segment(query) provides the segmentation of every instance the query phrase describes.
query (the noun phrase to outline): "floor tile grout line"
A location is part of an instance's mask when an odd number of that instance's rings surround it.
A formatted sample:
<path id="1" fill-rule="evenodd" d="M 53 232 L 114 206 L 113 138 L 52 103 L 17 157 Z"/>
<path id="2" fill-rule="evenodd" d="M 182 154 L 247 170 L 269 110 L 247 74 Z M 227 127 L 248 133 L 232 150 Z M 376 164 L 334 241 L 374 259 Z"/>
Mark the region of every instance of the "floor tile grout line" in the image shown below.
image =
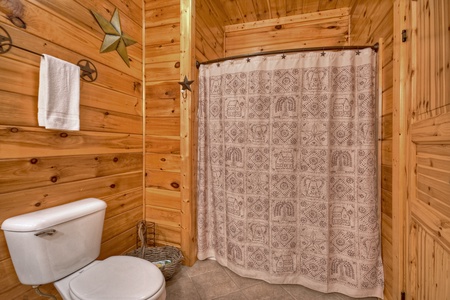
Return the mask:
<path id="1" fill-rule="evenodd" d="M 283 284 L 280 284 L 280 287 L 294 300 L 295 300 L 297 299 L 298 298 L 293 295 L 286 289 L 285 288 Z"/>

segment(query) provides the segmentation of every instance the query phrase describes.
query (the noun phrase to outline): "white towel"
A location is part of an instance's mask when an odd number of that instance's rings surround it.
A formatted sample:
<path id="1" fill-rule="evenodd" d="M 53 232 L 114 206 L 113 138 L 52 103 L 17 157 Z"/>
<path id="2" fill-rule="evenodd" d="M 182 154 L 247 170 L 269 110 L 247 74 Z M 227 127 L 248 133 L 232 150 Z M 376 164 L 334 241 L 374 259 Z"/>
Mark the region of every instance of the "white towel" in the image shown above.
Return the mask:
<path id="1" fill-rule="evenodd" d="M 38 102 L 38 120 L 39 126 L 44 126 L 48 129 L 79 130 L 80 126 L 79 115 L 80 91 L 80 68 L 76 65 L 45 54 L 41 57 Z"/>

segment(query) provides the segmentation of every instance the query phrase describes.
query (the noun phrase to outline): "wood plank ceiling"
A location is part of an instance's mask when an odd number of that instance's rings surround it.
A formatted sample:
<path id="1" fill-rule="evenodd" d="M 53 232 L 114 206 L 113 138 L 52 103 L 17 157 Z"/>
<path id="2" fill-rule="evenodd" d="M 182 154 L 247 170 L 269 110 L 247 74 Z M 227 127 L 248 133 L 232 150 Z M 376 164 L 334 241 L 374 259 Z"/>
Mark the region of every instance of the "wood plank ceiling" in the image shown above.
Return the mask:
<path id="1" fill-rule="evenodd" d="M 221 19 L 225 21 L 224 25 L 228 25 L 251 22 L 264 20 L 295 15 L 347 7 L 351 7 L 354 1 L 355 0 L 207 0 L 206 2 L 212 1 L 216 5 L 210 5 L 210 7 L 220 7 L 222 8 L 215 13 L 219 14 Z"/>

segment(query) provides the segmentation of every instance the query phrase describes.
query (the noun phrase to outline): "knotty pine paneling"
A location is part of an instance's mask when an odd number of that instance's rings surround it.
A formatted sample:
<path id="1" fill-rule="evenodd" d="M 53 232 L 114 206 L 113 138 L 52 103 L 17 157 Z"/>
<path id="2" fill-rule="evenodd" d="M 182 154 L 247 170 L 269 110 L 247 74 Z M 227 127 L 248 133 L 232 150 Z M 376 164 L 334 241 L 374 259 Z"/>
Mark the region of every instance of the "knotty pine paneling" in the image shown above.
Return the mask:
<path id="1" fill-rule="evenodd" d="M 155 188 L 147 189 L 147 199 L 146 203 L 150 206 L 165 207 L 177 210 L 181 210 L 181 204 L 179 200 L 180 196 L 180 191 L 173 191 L 162 189 Z"/>
<path id="2" fill-rule="evenodd" d="M 181 247 L 181 230 L 180 228 L 171 226 L 167 226 L 163 224 L 157 224 L 155 230 L 156 239 L 163 240 L 165 241 L 167 245 L 170 245 L 179 248 Z"/>
<path id="3" fill-rule="evenodd" d="M 180 187 L 180 171 L 181 167 L 180 154 L 180 87 L 178 83 L 180 76 L 180 0 L 155 0 L 145 2 L 145 11 L 146 61 L 145 70 L 146 74 L 145 91 L 146 101 L 145 122 L 145 217 L 147 221 L 155 222 L 157 230 L 156 244 L 174 245 L 180 247 L 181 243 L 181 197 L 179 191 L 175 192 L 173 186 Z"/>
<path id="4" fill-rule="evenodd" d="M 26 29 L 17 28 L 7 21 L 5 9 L 0 10 L 0 25 L 8 31 L 15 44 L 39 53 L 46 53 L 75 64 L 82 59 L 88 59 L 94 63 L 98 72 L 97 82 L 89 83 L 80 81 L 80 131 L 48 130 L 37 125 L 37 103 L 40 56 L 15 48 L 0 56 L 0 178 L 0 223 L 9 217 L 67 203 L 87 197 L 96 197 L 107 201 L 107 207 L 100 259 L 125 252 L 135 247 L 136 235 L 136 222 L 143 217 L 143 193 L 142 180 L 143 152 L 142 29 L 142 0 L 123 1 L 115 0 L 106 1 L 22 0 L 24 7 L 23 19 L 27 25 Z M 98 53 L 105 35 L 88 10 L 92 9 L 109 20 L 116 6 L 119 10 L 123 30 L 138 42 L 127 48 L 130 59 L 129 68 L 115 51 L 104 54 Z M 37 295 L 27 286 L 21 285 L 16 276 L 9 255 L 3 233 L 0 231 L 0 299 L 37 299 Z M 54 287 L 48 284 L 43 290 L 56 294 Z"/>
<path id="5" fill-rule="evenodd" d="M 164 190 L 175 191 L 180 191 L 181 177 L 180 172 L 171 172 L 155 170 L 148 170 L 146 180 L 146 186 Z"/>
<path id="6" fill-rule="evenodd" d="M 382 130 L 381 134 L 382 138 L 381 145 L 381 202 L 382 236 L 382 250 L 383 262 L 385 273 L 385 299 L 393 299 L 393 287 L 391 283 L 393 282 L 393 271 L 392 224 L 392 144 L 393 120 L 392 106 L 393 100 L 392 92 L 393 82 L 393 1 L 387 0 L 380 1 L 360 0 L 356 0 L 351 12 L 351 22 L 350 43 L 356 45 L 374 45 L 381 37 L 383 40 L 383 57 L 381 57 L 382 65 L 382 81 L 381 85 L 382 93 L 382 110 L 380 119 Z"/>
<path id="7" fill-rule="evenodd" d="M 291 17 L 282 17 L 280 18 L 236 25 L 230 25 L 225 27 L 225 56 L 230 56 L 267 51 L 308 47 L 333 46 L 346 45 L 349 33 L 349 23 L 350 17 L 348 8 L 329 10 L 325 13 L 313 13 Z"/>
<path id="8" fill-rule="evenodd" d="M 180 166 L 181 164 L 180 159 L 180 155 L 176 154 L 158 153 L 147 153 L 146 156 L 146 161 L 148 165 L 148 170 L 156 170 L 165 171 L 176 172 L 180 171 Z"/>
<path id="9" fill-rule="evenodd" d="M 180 136 L 164 136 L 150 135 L 146 135 L 146 152 L 156 153 L 160 153 L 179 154 L 180 152 Z"/>
<path id="10" fill-rule="evenodd" d="M 145 15 L 146 27 L 157 27 L 170 24 L 171 25 L 175 24 L 179 24 L 180 16 L 180 0 L 150 0 L 145 2 Z"/>
<path id="11" fill-rule="evenodd" d="M 23 158 L 13 159 L 4 159 L 0 160 L 0 189 L 0 193 L 4 193 L 39 187 L 52 186 L 58 183 L 64 183 L 112 175 L 119 173 L 124 173 L 136 171 L 143 165 L 142 153 L 119 153 L 117 154 L 104 154 L 86 155 L 64 156 Z"/>
<path id="12" fill-rule="evenodd" d="M 281 17 L 305 14 L 314 12 L 323 11 L 348 7 L 351 7 L 355 0 L 301 0 L 291 1 L 269 0 L 265 1 L 247 0 L 226 0 L 220 1 L 206 0 L 202 0 L 202 2 L 214 7 L 215 5 L 217 8 L 217 15 L 223 25 L 230 25 L 244 23 L 250 23 L 263 20 L 275 19 Z"/>
<path id="13" fill-rule="evenodd" d="M 106 217 L 125 224 L 124 219 L 131 218 L 130 223 L 136 221 L 142 201 L 142 166 L 137 170 L 138 156 L 143 154 L 142 141 L 145 137 L 145 152 L 152 164 L 146 164 L 146 215 L 153 220 L 171 220 L 166 224 L 157 224 L 157 241 L 163 244 L 181 245 L 180 210 L 181 204 L 178 199 L 180 176 L 175 162 L 180 152 L 179 90 L 180 44 L 180 0 L 132 0 L 125 2 L 117 0 L 103 1 L 23 0 L 26 10 L 24 18 L 28 26 L 26 30 L 15 29 L 1 15 L 0 24 L 7 28 L 18 44 L 42 53 L 48 53 L 74 63 L 83 58 L 90 58 L 96 65 L 100 75 L 95 83 L 81 83 L 81 95 L 82 129 L 80 133 L 48 131 L 37 127 L 35 118 L 36 113 L 39 57 L 16 49 L 0 57 L 0 113 L 1 139 L 8 141 L 0 146 L 0 166 L 15 174 L 12 186 L 6 185 L 8 175 L 1 177 L 0 206 L 6 212 L 0 218 L 69 202 L 81 197 L 97 196 L 109 202 Z M 363 22 L 380 15 L 374 11 L 384 12 L 390 17 L 386 4 L 376 7 L 367 1 L 359 0 L 331 1 L 327 0 L 277 1 L 226 1 L 196 0 L 195 36 L 196 58 L 201 61 L 226 56 L 225 27 L 240 23 L 252 27 L 254 21 L 313 13 L 324 10 L 354 7 L 363 23 L 351 25 L 357 41 L 369 36 L 368 42 L 375 40 L 380 34 L 386 36 L 391 27 L 383 25 L 388 19 L 379 18 L 368 25 Z M 107 18 L 111 16 L 115 6 L 120 9 L 123 30 L 137 40 L 138 44 L 128 47 L 131 68 L 126 67 L 116 53 L 99 54 L 98 50 L 104 35 L 87 9 L 93 9 Z M 113 236 L 102 244 L 101 258 L 133 249 L 136 238 L 135 224 L 122 226 L 119 232 L 114 233 L 115 227 L 108 225 L 108 236 Z M 19 284 L 12 273 L 7 271 L 0 284 L 0 298 L 33 297 L 34 293 Z M 347 41 L 348 33 L 340 32 L 337 36 L 305 40 L 299 46 L 341 45 Z M 263 48 L 258 45 L 240 49 L 243 53 L 299 47 L 298 40 L 279 44 L 267 41 Z M 142 138 L 142 95 L 143 91 L 146 96 L 145 127 L 146 135 Z M 156 167 L 164 157 L 170 157 L 171 171 L 160 170 Z M 142 60 L 143 44 L 145 44 L 145 85 L 142 89 Z M 7 252 L 0 259 L 5 271 L 11 268 Z M 25 187 L 20 185 L 22 171 L 26 180 L 36 175 Z M 393 112 L 388 101 L 383 107 L 383 114 Z M 383 190 L 384 206 L 388 205 L 389 191 Z M 129 165 L 111 169 L 110 166 L 119 166 L 123 160 L 131 160 Z M 145 40 L 142 40 L 142 15 L 145 19 Z M 392 91 L 388 88 L 383 91 L 384 98 L 392 97 Z M 389 225 L 390 215 L 387 209 L 383 215 Z M 5 247 L 4 237 L 0 234 L 0 247 Z M 38 159 L 39 167 L 29 162 L 34 158 Z M 387 142 L 383 149 L 389 153 L 390 146 Z M 67 164 L 69 158 L 80 163 Z M 384 253 L 390 249 L 383 242 Z M 13 169 L 16 163 L 21 172 Z M 326 28 L 325 32 L 332 32 L 333 28 Z M 117 155 L 120 161 L 111 161 Z M 87 164 L 97 157 L 96 163 Z"/>
<path id="14" fill-rule="evenodd" d="M 418 70 L 417 76 L 416 99 L 413 108 L 416 120 L 421 120 L 442 114 L 450 111 L 450 51 L 450 2 L 445 0 L 431 1 L 418 0 L 416 6 L 415 25 L 414 32 L 420 38 L 415 39 L 416 43 L 416 59 L 415 63 Z"/>
<path id="15" fill-rule="evenodd" d="M 449 240 L 450 236 L 446 233 L 441 234 L 442 231 L 433 224 L 437 220 L 426 220 L 430 223 L 430 227 L 423 225 L 424 219 L 416 219 L 417 216 L 413 216 L 413 218 L 409 233 L 410 237 L 408 248 L 410 252 L 410 261 L 411 275 L 409 285 L 412 299 L 448 299 L 450 292 L 450 286 L 448 283 L 448 275 L 450 271 L 450 255 Z"/>
<path id="16" fill-rule="evenodd" d="M 117 69 L 125 73 L 140 79 L 142 74 L 141 64 L 142 46 L 127 47 L 131 61 L 130 68 L 125 64 L 115 51 L 100 55 L 99 50 L 104 35 L 96 22 L 91 15 L 88 9 L 96 9 L 90 0 L 82 4 L 75 2 L 76 6 L 72 8 L 83 13 L 83 17 L 77 18 L 69 18 L 65 15 L 56 14 L 49 6 L 33 0 L 28 1 L 23 1 L 26 6 L 24 15 L 24 19 L 27 24 L 27 32 L 34 35 L 44 37 L 54 43 L 65 47 L 69 44 L 71 50 L 76 52 L 85 57 L 92 57 L 92 53 L 98 61 L 104 64 L 109 65 L 113 64 Z M 114 10 L 114 0 L 109 3 L 110 8 L 105 8 L 97 12 L 109 19 Z M 58 0 L 60 1 L 50 1 L 53 5 L 64 8 L 66 1 Z M 141 35 L 137 33 L 136 37 L 132 36 L 137 41 L 141 40 Z M 122 20 L 126 14 L 121 12 Z M 124 25 L 127 23 L 123 20 Z M 128 24 L 132 23 L 129 20 Z"/>
<path id="17" fill-rule="evenodd" d="M 224 53 L 224 26 L 227 16 L 225 15 L 223 10 L 216 1 L 202 0 L 198 0 L 196 3 L 196 12 L 195 27 L 196 39 L 195 44 L 196 52 L 195 56 L 198 61 L 204 61 L 213 59 L 223 57 Z"/>

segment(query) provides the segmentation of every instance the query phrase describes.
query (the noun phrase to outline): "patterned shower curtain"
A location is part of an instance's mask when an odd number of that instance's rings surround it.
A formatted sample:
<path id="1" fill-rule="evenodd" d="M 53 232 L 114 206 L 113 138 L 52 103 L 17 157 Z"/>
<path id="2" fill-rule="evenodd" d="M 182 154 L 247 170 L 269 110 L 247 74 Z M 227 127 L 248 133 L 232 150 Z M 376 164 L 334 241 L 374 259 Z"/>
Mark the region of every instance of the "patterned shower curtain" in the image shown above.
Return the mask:
<path id="1" fill-rule="evenodd" d="M 198 259 L 214 258 L 222 265 L 242 276 L 260 279 L 277 284 L 298 284 L 323 292 L 338 292 L 354 297 L 383 297 L 383 273 L 381 255 L 379 208 L 377 193 L 376 95 L 375 88 L 376 53 L 370 49 L 303 53 L 254 57 L 201 66 L 199 75 L 198 142 Z"/>

